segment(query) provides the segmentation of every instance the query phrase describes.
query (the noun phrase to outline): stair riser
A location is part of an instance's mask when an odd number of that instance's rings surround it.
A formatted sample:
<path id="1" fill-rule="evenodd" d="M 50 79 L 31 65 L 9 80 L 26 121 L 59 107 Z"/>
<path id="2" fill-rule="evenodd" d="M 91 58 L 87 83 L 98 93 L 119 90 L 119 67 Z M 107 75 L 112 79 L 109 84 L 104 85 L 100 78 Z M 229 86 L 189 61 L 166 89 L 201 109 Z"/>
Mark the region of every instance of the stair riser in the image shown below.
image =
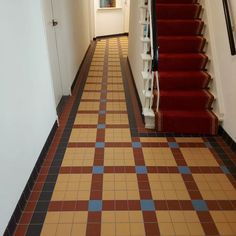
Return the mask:
<path id="1" fill-rule="evenodd" d="M 205 45 L 206 40 L 203 38 L 198 37 L 189 39 L 187 37 L 187 39 L 183 37 L 178 39 L 171 37 L 161 37 L 158 39 L 159 53 L 200 53 L 202 52 Z"/>
<path id="2" fill-rule="evenodd" d="M 157 19 L 194 19 L 198 18 L 201 11 L 201 6 L 196 4 L 187 4 L 179 5 L 172 4 L 174 5 L 168 4 L 158 4 L 156 5 Z"/>
<path id="3" fill-rule="evenodd" d="M 217 130 L 218 124 L 217 119 L 211 116 L 207 117 L 200 117 L 202 118 L 196 117 L 191 117 L 191 118 L 183 116 L 184 117 L 163 116 L 163 117 L 156 115 L 156 127 L 158 127 L 158 131 L 161 132 L 172 132 L 184 134 L 209 134 L 213 135 L 217 134 Z"/>
<path id="4" fill-rule="evenodd" d="M 199 89 L 203 89 L 207 87 L 209 83 L 210 79 L 202 78 L 171 78 L 159 77 L 159 85 L 161 90 L 184 90 Z"/>
<path id="5" fill-rule="evenodd" d="M 164 96 L 160 95 L 160 107 L 159 105 L 160 110 L 190 110 L 199 110 L 210 109 L 213 101 L 213 97 L 209 96 L 196 97 L 194 96 L 177 96 L 179 97 L 173 96 Z"/>
<path id="6" fill-rule="evenodd" d="M 186 70 L 184 71 L 204 70 L 205 67 L 208 60 L 206 57 L 200 57 L 190 58 L 186 57 L 182 58 L 169 57 L 165 57 L 160 54 L 159 61 L 159 70 L 162 71 L 177 71 Z"/>
<path id="7" fill-rule="evenodd" d="M 193 4 L 198 2 L 198 0 L 156 0 L 156 3 L 172 4 L 179 4 L 177 3 L 182 4 Z"/>
<path id="8" fill-rule="evenodd" d="M 202 31 L 204 24 L 202 21 L 196 20 L 187 21 L 181 20 L 167 20 L 158 20 L 157 23 L 158 34 L 159 36 L 170 35 L 176 35 L 180 36 L 185 35 L 191 36 L 192 35 L 200 35 Z"/>

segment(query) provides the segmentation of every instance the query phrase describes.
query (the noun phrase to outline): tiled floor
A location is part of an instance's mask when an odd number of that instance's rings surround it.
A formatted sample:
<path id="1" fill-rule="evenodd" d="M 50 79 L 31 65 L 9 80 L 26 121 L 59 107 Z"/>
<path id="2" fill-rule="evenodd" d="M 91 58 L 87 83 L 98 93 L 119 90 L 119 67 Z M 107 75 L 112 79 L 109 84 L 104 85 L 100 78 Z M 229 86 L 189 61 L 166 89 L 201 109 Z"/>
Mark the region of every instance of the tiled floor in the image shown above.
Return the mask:
<path id="1" fill-rule="evenodd" d="M 236 156 L 223 141 L 220 137 L 196 137 L 168 134 L 160 134 L 144 129 L 135 93 L 128 69 L 126 60 L 128 45 L 126 36 L 101 40 L 96 42 L 96 47 L 90 49 L 82 73 L 76 86 L 73 95 L 68 101 L 64 111 L 60 119 L 61 125 L 57 132 L 51 148 L 41 169 L 38 178 L 15 233 L 15 236 L 24 235 L 35 236 L 40 235 L 44 236 L 89 235 L 117 236 L 172 235 L 193 235 L 197 236 L 206 235 L 236 235 L 236 184 L 235 180 L 236 172 L 235 164 Z"/>

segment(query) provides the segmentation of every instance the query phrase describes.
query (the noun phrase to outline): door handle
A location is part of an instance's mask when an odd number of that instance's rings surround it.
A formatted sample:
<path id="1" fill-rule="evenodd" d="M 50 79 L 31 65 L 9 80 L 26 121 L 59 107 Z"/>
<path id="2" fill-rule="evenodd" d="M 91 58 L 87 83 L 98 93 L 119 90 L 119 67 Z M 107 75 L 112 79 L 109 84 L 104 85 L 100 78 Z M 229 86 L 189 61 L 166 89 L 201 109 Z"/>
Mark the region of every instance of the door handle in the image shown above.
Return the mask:
<path id="1" fill-rule="evenodd" d="M 58 25 L 58 22 L 57 21 L 53 19 L 52 22 L 52 24 L 54 27 Z"/>

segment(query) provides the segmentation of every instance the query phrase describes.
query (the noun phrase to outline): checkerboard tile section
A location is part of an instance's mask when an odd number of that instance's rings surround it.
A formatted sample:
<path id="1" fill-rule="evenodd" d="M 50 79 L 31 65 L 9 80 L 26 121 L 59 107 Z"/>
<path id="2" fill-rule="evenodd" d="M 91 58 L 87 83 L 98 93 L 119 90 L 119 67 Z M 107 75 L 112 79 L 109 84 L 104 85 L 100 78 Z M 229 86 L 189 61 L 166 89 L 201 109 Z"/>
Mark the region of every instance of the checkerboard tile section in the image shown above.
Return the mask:
<path id="1" fill-rule="evenodd" d="M 205 137 L 179 137 L 159 135 L 145 130 L 140 126 L 138 112 L 132 120 L 131 109 L 137 110 L 137 106 L 131 106 L 127 99 L 134 91 L 129 89 L 127 81 L 123 81 L 124 61 L 128 51 L 128 42 L 126 37 L 105 39 L 98 41 L 91 60 L 86 82 L 83 86 L 78 88 L 77 104 L 70 129 L 65 129 L 67 139 L 61 139 L 61 147 L 54 159 L 47 175 L 43 166 L 31 197 L 23 214 L 15 235 L 69 235 L 135 236 L 152 235 L 196 235 L 236 235 L 236 182 L 231 174 L 232 170 L 222 155 L 222 148 L 214 149 L 215 143 Z M 221 157 L 216 151 L 220 149 Z"/>

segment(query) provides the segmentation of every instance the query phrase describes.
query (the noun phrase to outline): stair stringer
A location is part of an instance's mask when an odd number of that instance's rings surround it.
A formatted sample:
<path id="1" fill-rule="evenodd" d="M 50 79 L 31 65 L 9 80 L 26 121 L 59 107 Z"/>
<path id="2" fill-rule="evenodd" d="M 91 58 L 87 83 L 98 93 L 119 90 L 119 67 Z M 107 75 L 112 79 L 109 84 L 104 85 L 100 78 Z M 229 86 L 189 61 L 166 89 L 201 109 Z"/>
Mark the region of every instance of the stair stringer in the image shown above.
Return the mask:
<path id="1" fill-rule="evenodd" d="M 210 60 L 206 67 L 207 70 L 213 79 L 211 81 L 209 87 L 209 91 L 214 95 L 215 99 L 215 100 L 212 106 L 213 108 L 213 112 L 215 113 L 219 120 L 219 122 L 223 122 L 225 112 L 222 88 L 222 84 L 221 75 L 219 69 L 219 63 L 216 51 L 217 51 L 214 34 L 212 25 L 213 25 L 211 5 L 211 0 L 199 0 L 199 3 L 202 5 L 203 9 L 201 15 L 202 20 L 204 21 L 206 26 L 204 28 L 203 34 L 207 41 L 204 51 L 208 56 Z"/>

